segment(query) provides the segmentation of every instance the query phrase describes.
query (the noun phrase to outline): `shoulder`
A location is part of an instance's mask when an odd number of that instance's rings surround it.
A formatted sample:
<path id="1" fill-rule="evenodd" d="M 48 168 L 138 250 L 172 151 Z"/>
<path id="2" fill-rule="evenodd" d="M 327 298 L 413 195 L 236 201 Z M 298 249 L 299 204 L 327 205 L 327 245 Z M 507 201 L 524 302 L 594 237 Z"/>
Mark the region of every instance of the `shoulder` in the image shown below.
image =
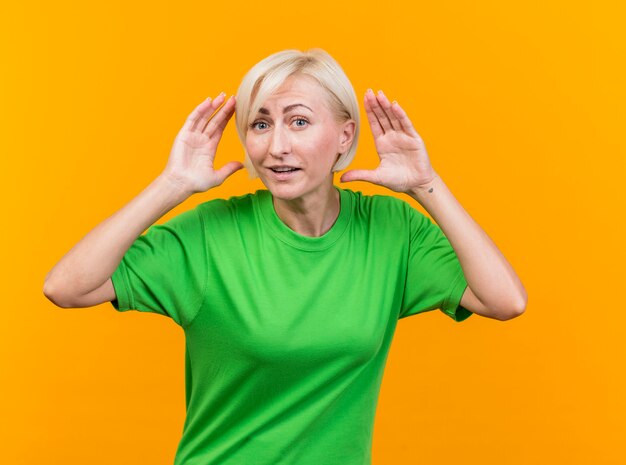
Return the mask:
<path id="1" fill-rule="evenodd" d="M 385 195 L 377 194 L 369 195 L 359 191 L 354 191 L 350 189 L 342 189 L 348 192 L 353 199 L 353 203 L 354 209 L 358 216 L 372 218 L 377 220 L 406 222 L 410 221 L 411 215 L 415 212 L 419 213 L 409 203 L 402 199 L 391 195 Z"/>
<path id="2" fill-rule="evenodd" d="M 259 196 L 260 190 L 258 190 L 254 193 L 248 193 L 227 198 L 216 198 L 198 204 L 197 208 L 201 216 L 244 215 L 253 211 L 253 204 L 255 200 Z"/>

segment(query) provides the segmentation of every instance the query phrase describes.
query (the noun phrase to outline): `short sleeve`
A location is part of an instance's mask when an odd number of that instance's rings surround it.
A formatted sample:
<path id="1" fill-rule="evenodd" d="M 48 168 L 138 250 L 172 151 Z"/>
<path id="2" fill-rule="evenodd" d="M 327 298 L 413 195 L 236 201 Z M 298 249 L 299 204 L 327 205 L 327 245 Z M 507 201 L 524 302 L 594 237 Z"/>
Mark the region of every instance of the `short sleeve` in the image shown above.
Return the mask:
<path id="1" fill-rule="evenodd" d="M 200 209 L 197 207 L 174 217 L 165 223 L 152 225 L 144 234 L 138 237 L 127 251 L 111 277 L 117 298 L 110 302 L 117 311 L 135 310 L 156 313 L 172 318 L 178 325 L 184 327 L 192 321 L 201 304 L 207 277 L 207 259 L 204 227 Z"/>
<path id="2" fill-rule="evenodd" d="M 472 312 L 460 305 L 460 301 L 467 285 L 459 260 L 451 244 L 439 226 L 407 203 L 410 221 L 410 237 L 406 284 L 399 319 L 423 312 L 438 309 L 459 323 L 471 316 Z"/>

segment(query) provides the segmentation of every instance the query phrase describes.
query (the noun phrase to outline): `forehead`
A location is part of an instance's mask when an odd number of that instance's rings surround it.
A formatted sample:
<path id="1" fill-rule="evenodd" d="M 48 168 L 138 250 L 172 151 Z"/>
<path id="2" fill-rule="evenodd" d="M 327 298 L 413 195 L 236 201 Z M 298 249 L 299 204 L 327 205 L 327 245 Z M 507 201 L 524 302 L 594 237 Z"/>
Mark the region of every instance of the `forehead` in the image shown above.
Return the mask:
<path id="1" fill-rule="evenodd" d="M 304 104 L 314 110 L 321 110 L 326 108 L 327 93 L 323 87 L 313 78 L 309 76 L 300 74 L 296 74 L 291 76 L 285 80 L 281 86 L 265 100 L 261 107 L 261 110 L 280 111 L 286 106 L 298 103 Z"/>

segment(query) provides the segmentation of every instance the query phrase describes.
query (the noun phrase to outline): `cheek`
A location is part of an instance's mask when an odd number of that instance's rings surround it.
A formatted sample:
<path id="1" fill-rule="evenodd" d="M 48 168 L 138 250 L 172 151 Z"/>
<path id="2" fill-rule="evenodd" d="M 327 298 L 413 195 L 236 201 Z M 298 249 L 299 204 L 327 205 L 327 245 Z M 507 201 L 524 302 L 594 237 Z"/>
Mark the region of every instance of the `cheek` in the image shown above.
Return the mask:
<path id="1" fill-rule="evenodd" d="M 337 137 L 327 126 L 319 126 L 315 132 L 311 131 L 302 137 L 301 142 L 302 146 L 306 146 L 307 150 L 315 152 L 326 154 L 335 150 Z"/>
<path id="2" fill-rule="evenodd" d="M 251 158 L 256 158 L 262 151 L 261 144 L 258 138 L 252 137 L 247 137 L 245 142 L 245 146 L 246 150 Z"/>
<path id="3" fill-rule="evenodd" d="M 335 134 L 329 131 L 326 131 L 320 135 L 315 144 L 317 148 L 321 153 L 325 159 L 334 160 L 337 150 L 337 138 Z"/>

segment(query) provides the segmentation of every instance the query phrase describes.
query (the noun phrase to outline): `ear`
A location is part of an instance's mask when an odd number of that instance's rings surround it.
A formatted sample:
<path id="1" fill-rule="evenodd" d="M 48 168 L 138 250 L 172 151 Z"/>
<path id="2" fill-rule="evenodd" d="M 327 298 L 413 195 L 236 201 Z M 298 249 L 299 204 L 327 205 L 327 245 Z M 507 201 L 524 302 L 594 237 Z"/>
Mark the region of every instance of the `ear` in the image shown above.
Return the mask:
<path id="1" fill-rule="evenodd" d="M 354 138 L 356 126 L 354 120 L 350 119 L 343 123 L 341 127 L 340 137 L 339 142 L 339 149 L 340 153 L 344 153 L 348 150 L 351 145 Z"/>

